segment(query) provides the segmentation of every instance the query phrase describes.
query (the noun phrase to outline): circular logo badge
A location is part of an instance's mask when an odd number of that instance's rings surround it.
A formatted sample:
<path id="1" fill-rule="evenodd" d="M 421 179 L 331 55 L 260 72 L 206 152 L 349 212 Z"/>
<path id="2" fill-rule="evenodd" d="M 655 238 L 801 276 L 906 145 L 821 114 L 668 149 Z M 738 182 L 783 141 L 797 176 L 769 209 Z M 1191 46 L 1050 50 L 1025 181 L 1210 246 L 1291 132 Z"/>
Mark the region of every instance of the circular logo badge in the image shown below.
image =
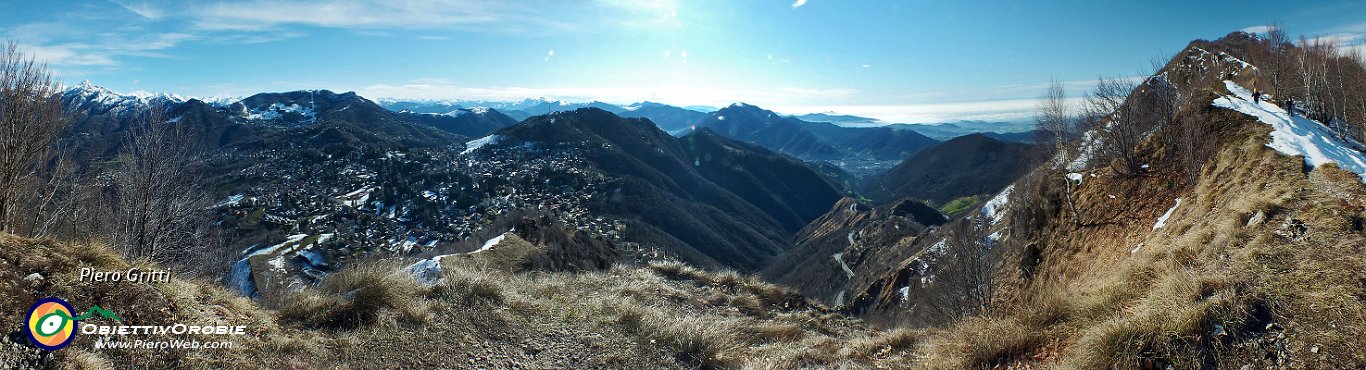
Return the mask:
<path id="1" fill-rule="evenodd" d="M 29 311 L 27 321 L 27 331 L 33 344 L 45 350 L 54 351 L 62 348 L 69 344 L 74 338 L 75 334 L 76 321 L 73 314 L 73 308 L 64 300 L 57 298 L 49 297 L 36 302 Z"/>

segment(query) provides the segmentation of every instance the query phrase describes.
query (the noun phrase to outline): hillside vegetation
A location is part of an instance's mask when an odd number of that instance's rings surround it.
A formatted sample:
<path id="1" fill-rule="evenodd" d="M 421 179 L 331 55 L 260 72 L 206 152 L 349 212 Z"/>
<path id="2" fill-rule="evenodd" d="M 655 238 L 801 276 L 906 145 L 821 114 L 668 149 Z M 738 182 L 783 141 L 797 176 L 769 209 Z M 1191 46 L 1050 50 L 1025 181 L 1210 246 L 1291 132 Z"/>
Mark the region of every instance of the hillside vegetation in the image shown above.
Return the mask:
<path id="1" fill-rule="evenodd" d="M 21 332 L 21 317 L 33 300 L 49 296 L 62 297 L 80 308 L 95 304 L 121 315 L 124 325 L 195 324 L 247 325 L 248 335 L 230 338 L 235 348 L 197 351 L 93 350 L 97 335 L 78 335 L 71 346 L 47 355 L 7 337 L 0 345 L 0 365 L 11 367 L 108 368 L 112 366 L 146 368 L 461 368 L 466 366 L 552 368 L 822 368 L 886 366 L 890 355 L 915 341 L 909 332 L 875 330 L 858 321 L 813 305 L 791 291 L 731 272 L 709 273 L 676 263 L 659 263 L 639 267 L 615 266 L 600 271 L 566 272 L 521 269 L 526 264 L 489 262 L 536 258 L 525 251 L 538 249 L 515 235 L 486 252 L 502 257 L 443 260 L 440 280 L 427 286 L 406 273 L 400 261 L 378 261 L 356 264 L 328 277 L 323 283 L 276 299 L 249 300 L 209 282 L 179 277 L 163 285 L 76 282 L 77 271 L 84 266 L 100 269 L 158 268 L 153 264 L 127 262 L 106 246 L 70 244 L 0 235 L 0 293 L 9 298 L 0 303 L 0 319 L 7 333 Z M 199 336 L 202 341 L 222 339 Z"/>
<path id="2" fill-rule="evenodd" d="M 1316 160 L 1311 167 L 1302 156 L 1287 156 L 1271 145 L 1273 125 L 1239 112 L 1210 104 L 1233 93 L 1226 86 L 1267 86 L 1266 72 L 1250 62 L 1266 44 L 1246 34 L 1236 33 L 1217 41 L 1197 41 L 1127 95 L 1119 109 L 1107 112 L 1058 158 L 1082 159 L 1047 163 L 1015 183 L 967 221 L 969 227 L 941 229 L 919 235 L 899 264 L 867 272 L 855 265 L 857 275 L 883 274 L 854 298 L 852 310 L 879 324 L 920 326 L 921 341 L 907 351 L 923 355 L 914 364 L 929 368 L 1052 368 L 1105 369 L 1158 368 L 1357 368 L 1366 365 L 1366 342 L 1358 333 L 1366 328 L 1366 286 L 1359 271 L 1365 270 L 1363 222 L 1366 194 L 1359 174 Z M 1115 140 L 1126 140 L 1119 128 L 1155 116 L 1151 101 L 1176 96 L 1185 97 L 1149 130 L 1140 130 L 1132 147 L 1116 146 Z M 956 308 L 949 313 L 977 312 L 960 316 L 945 315 L 944 306 Z M 1264 99 L 1268 112 L 1283 112 Z M 1322 142 L 1351 140 L 1319 137 Z M 975 271 L 989 272 L 976 281 Z M 1338 149 L 1309 147 L 1306 151 Z"/>

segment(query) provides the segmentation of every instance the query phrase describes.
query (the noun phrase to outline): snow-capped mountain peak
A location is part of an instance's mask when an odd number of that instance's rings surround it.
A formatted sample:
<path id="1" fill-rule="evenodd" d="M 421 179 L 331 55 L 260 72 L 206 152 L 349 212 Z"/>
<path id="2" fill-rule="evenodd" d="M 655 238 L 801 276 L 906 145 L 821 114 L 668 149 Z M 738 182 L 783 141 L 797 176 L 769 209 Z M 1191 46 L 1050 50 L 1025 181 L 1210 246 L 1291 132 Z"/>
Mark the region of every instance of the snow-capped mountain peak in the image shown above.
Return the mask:
<path id="1" fill-rule="evenodd" d="M 187 100 L 185 97 L 167 93 L 152 93 L 139 90 L 126 93 L 120 93 L 95 84 L 88 80 L 85 80 L 75 86 L 63 87 L 61 97 L 66 104 L 77 106 L 82 106 L 89 109 L 112 112 L 130 111 L 136 109 L 159 104 L 179 104 Z"/>

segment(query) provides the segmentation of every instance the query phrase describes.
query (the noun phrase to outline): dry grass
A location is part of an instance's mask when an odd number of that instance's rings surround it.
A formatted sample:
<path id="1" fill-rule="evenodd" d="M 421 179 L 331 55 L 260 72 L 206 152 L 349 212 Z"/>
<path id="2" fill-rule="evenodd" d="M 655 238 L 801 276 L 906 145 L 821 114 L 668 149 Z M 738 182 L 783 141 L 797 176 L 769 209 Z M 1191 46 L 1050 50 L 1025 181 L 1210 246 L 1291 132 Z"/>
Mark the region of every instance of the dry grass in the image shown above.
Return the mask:
<path id="1" fill-rule="evenodd" d="M 928 336 L 924 331 L 905 328 L 897 328 L 884 332 L 876 332 L 850 340 L 849 346 L 840 350 L 839 355 L 843 357 L 853 357 L 874 358 L 885 357 L 895 352 L 911 350 Z"/>
<path id="2" fill-rule="evenodd" d="M 66 361 L 59 363 L 56 367 L 60 369 L 88 369 L 92 370 L 101 369 L 109 369 L 114 368 L 113 364 L 108 360 L 96 353 L 78 349 L 66 356 Z"/>
<path id="3" fill-rule="evenodd" d="M 1305 176 L 1299 158 L 1286 158 L 1266 148 L 1264 127 L 1249 125 L 1246 132 L 1229 134 L 1230 141 L 1206 167 L 1200 181 L 1192 187 L 1170 187 L 1162 172 L 1134 179 L 1092 178 L 1078 190 L 1079 205 L 1092 220 L 1106 214 L 1107 223 L 1078 227 L 1054 220 L 1040 230 L 1043 259 L 1032 281 L 1011 270 L 1002 272 L 1001 304 L 992 314 L 923 333 L 910 352 L 924 353 L 912 366 L 934 368 L 1042 367 L 1095 369 L 1252 367 L 1335 368 L 1366 366 L 1366 339 L 1354 334 L 1366 329 L 1366 288 L 1359 271 L 1366 268 L 1366 241 L 1359 228 L 1364 190 L 1358 178 L 1326 165 Z M 1174 197 L 1186 199 L 1161 230 L 1151 230 L 1155 217 L 1170 206 Z M 1020 255 L 1007 253 L 1007 261 Z"/>
<path id="4" fill-rule="evenodd" d="M 297 324 L 308 328 L 353 329 L 374 323 L 379 319 L 382 311 L 411 305 L 425 290 L 410 276 L 396 272 L 401 268 L 397 265 L 386 263 L 373 263 L 356 266 L 328 276 L 317 289 L 295 293 L 286 305 L 278 311 L 282 322 Z M 410 307 L 400 311 L 415 312 Z"/>
<path id="5" fill-rule="evenodd" d="M 1048 340 L 1048 332 L 1029 326 L 1017 319 L 1011 318 L 997 318 L 975 317 L 964 320 L 945 331 L 925 340 L 924 349 L 931 354 L 922 364 L 929 368 L 990 368 L 998 366 L 1008 366 L 1014 363 L 1026 361 L 1042 351 Z"/>
<path id="6" fill-rule="evenodd" d="M 505 298 L 504 287 L 502 281 L 486 270 L 472 269 L 453 269 L 449 268 L 442 271 L 442 282 L 432 287 L 428 295 L 435 298 L 448 300 L 467 305 L 483 305 L 504 303 Z"/>

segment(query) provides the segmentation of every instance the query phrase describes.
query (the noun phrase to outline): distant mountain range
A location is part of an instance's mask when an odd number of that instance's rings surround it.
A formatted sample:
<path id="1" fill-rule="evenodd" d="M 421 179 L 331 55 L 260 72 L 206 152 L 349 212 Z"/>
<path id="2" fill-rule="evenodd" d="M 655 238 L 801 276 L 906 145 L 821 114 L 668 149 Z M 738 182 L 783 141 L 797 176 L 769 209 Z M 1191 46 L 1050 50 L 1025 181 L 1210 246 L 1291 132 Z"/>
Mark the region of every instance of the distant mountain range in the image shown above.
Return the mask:
<path id="1" fill-rule="evenodd" d="M 698 124 L 708 114 L 724 109 L 704 106 L 693 106 L 681 107 L 648 101 L 622 105 L 597 101 L 576 103 L 538 98 L 512 101 L 462 100 L 424 100 L 383 98 L 376 101 L 390 110 L 440 114 L 449 113 L 462 108 L 484 107 L 497 110 L 519 121 L 535 115 L 590 107 L 601 109 L 624 117 L 647 118 L 666 131 L 678 135 Z M 974 133 L 988 133 L 1008 141 L 1032 140 L 1032 135 L 1020 135 L 1032 129 L 1030 123 L 977 121 L 961 121 L 931 124 L 905 123 L 891 123 L 874 118 L 827 112 L 785 116 L 809 123 L 827 123 L 843 127 L 886 127 L 896 129 L 908 129 L 939 141 Z"/>
<path id="2" fill-rule="evenodd" d="M 899 130 L 883 127 L 845 127 L 825 122 L 808 122 L 794 117 L 786 116 L 748 104 L 736 103 L 707 115 L 697 126 L 710 129 L 728 137 L 757 144 L 773 150 L 805 160 L 865 160 L 898 161 L 908 157 L 916 152 L 937 142 L 912 130 Z"/>

